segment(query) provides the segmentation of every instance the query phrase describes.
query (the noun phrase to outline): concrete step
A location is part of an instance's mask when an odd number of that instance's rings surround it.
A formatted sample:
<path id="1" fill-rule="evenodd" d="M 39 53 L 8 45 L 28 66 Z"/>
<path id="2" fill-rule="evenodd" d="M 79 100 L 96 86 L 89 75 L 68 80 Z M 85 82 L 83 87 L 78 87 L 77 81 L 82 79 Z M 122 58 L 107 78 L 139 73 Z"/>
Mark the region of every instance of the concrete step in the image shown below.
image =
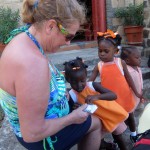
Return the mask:
<path id="1" fill-rule="evenodd" d="M 97 49 L 97 47 L 93 47 L 95 48 L 90 48 L 78 50 L 73 50 L 60 52 L 52 54 L 47 54 L 48 58 L 49 59 L 53 62 L 60 71 L 62 71 L 64 67 L 63 64 L 66 60 L 67 61 L 77 58 L 75 57 L 80 57 L 86 62 L 84 63 L 88 65 L 87 71 L 88 69 L 88 77 L 90 76 L 91 72 L 96 64 L 99 62 L 98 54 Z M 147 64 L 148 58 L 143 56 L 142 58 L 141 67 L 143 75 L 143 79 L 146 80 L 146 79 L 150 79 L 150 68 L 147 67 Z"/>
<path id="2" fill-rule="evenodd" d="M 59 52 L 52 54 L 47 54 L 48 59 L 49 59 L 55 64 L 57 68 L 61 71 L 64 69 L 63 63 L 66 61 L 68 61 L 76 58 L 77 56 L 82 58 L 88 66 L 87 70 L 88 72 L 88 77 L 90 76 L 94 67 L 99 61 L 97 49 L 97 47 L 92 47 L 94 48 L 87 48 L 78 50 L 74 50 Z M 148 95 L 150 96 L 148 93 L 150 93 L 150 68 L 147 67 L 147 64 L 148 58 L 143 56 L 142 59 L 141 66 L 144 82 L 144 89 L 146 89 L 146 95 Z M 99 76 L 98 78 L 97 76 L 96 81 L 100 81 Z M 71 87 L 70 86 L 67 82 L 67 88 Z M 142 49 L 141 46 L 140 48 Z"/>
<path id="3" fill-rule="evenodd" d="M 64 66 L 63 65 L 64 62 L 67 61 L 74 59 L 77 57 L 81 57 L 85 62 L 86 64 L 90 66 L 91 65 L 95 65 L 98 61 L 99 60 L 97 52 L 97 48 L 86 48 L 88 49 L 75 50 L 60 52 L 52 54 L 47 54 L 48 59 L 49 59 L 56 65 L 59 70 L 63 70 Z"/>
<path id="4" fill-rule="evenodd" d="M 149 57 L 148 56 L 150 55 L 150 48 L 148 47 L 149 48 L 145 48 L 143 52 L 143 56 Z"/>
<path id="5" fill-rule="evenodd" d="M 141 67 L 142 72 L 143 80 L 150 79 L 150 68 L 146 67 Z M 90 77 L 91 74 L 93 69 L 94 69 L 95 65 L 91 65 L 87 68 L 88 74 L 87 76 Z"/>
<path id="6" fill-rule="evenodd" d="M 150 79 L 150 68 L 146 67 L 141 67 L 143 77 L 143 81 L 144 80 Z"/>
<path id="7" fill-rule="evenodd" d="M 65 45 L 60 48 L 59 51 L 64 51 L 73 50 L 77 50 L 90 48 L 97 47 L 97 41 L 85 41 L 81 42 L 74 42 L 69 45 Z"/>
<path id="8" fill-rule="evenodd" d="M 84 49 L 76 49 L 68 51 L 63 51 L 51 54 L 47 53 L 47 57 L 53 61 L 55 65 L 59 66 L 58 67 L 64 63 L 66 61 L 68 61 L 74 59 L 78 56 L 78 57 L 82 57 L 85 62 L 86 62 L 90 65 L 95 64 L 96 61 L 97 63 L 99 59 L 98 56 L 98 52 L 97 47 L 93 47 L 87 48 L 84 47 Z M 141 67 L 147 67 L 147 64 L 148 58 L 143 56 L 142 58 Z M 142 47 L 138 47 L 138 49 L 142 50 Z"/>

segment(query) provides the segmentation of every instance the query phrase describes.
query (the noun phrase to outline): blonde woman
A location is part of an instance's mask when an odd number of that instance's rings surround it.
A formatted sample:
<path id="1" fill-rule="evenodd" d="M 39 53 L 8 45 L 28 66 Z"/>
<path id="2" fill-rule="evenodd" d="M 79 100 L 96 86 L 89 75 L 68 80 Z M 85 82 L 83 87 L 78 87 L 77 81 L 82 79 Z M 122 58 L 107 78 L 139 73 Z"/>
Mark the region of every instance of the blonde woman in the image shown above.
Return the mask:
<path id="1" fill-rule="evenodd" d="M 5 42 L 9 42 L 2 55 L 0 61 L 0 102 L 19 142 L 26 148 L 30 150 L 47 150 L 51 149 L 62 150 L 67 150 L 77 143 L 79 143 L 79 149 L 90 150 L 98 150 L 100 145 L 101 137 L 101 123 L 96 117 L 92 117 L 87 113 L 82 110 L 86 108 L 86 104 L 82 106 L 70 113 L 68 102 L 66 95 L 66 89 L 63 75 L 59 72 L 52 62 L 45 57 L 45 52 L 56 52 L 59 47 L 63 45 L 69 45 L 72 39 L 85 19 L 85 14 L 84 7 L 77 2 L 77 0 L 24 0 L 22 10 L 22 19 L 27 25 L 13 31 L 11 37 Z"/>

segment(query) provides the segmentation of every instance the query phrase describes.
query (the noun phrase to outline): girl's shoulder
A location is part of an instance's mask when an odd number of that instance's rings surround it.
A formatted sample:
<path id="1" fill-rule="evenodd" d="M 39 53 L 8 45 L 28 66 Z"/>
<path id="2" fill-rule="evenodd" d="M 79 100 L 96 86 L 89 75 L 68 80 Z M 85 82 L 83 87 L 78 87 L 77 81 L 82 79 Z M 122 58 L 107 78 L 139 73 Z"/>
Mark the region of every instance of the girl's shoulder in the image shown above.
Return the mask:
<path id="1" fill-rule="evenodd" d="M 98 63 L 98 68 L 100 71 L 102 67 L 106 65 L 106 66 L 109 65 L 116 64 L 118 66 L 122 67 L 122 60 L 120 58 L 116 57 L 114 57 L 114 60 L 110 62 L 106 62 L 100 61 Z"/>
<path id="2" fill-rule="evenodd" d="M 87 82 L 86 86 L 87 86 L 93 90 L 95 91 L 95 89 L 93 85 L 93 83 L 94 82 L 91 81 Z"/>
<path id="3" fill-rule="evenodd" d="M 141 72 L 141 68 L 137 66 L 133 68 L 132 66 L 128 65 L 126 65 L 129 72 L 139 72 L 140 73 Z"/>

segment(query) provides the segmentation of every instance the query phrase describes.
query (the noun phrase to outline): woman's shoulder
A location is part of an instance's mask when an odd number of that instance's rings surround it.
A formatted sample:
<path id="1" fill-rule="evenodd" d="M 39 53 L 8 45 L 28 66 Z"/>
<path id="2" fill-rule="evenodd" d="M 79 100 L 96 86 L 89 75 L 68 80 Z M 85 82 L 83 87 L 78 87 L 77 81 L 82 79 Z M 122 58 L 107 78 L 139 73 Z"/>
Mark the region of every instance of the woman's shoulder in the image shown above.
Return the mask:
<path id="1" fill-rule="evenodd" d="M 10 72 L 15 75 L 17 71 L 17 74 L 26 74 L 28 71 L 28 75 L 30 75 L 31 71 L 31 70 L 38 74 L 41 72 L 44 73 L 48 72 L 48 61 L 41 53 L 34 43 L 29 39 L 29 42 L 28 40 L 24 33 L 21 33 L 21 34 L 14 38 L 6 47 L 1 57 L 0 65 L 3 66 L 5 65 L 5 70 L 3 70 L 5 74 L 9 74 Z"/>
<path id="2" fill-rule="evenodd" d="M 9 60 L 15 62 L 16 62 L 21 65 L 29 65 L 31 66 L 37 64 L 37 65 L 39 64 L 43 64 L 45 63 L 46 65 L 47 61 L 45 57 L 44 57 L 36 45 L 27 37 L 25 33 L 21 33 L 21 34 L 17 36 L 10 42 L 6 48 L 6 56 L 9 57 Z M 17 61 L 14 61 L 15 60 Z"/>

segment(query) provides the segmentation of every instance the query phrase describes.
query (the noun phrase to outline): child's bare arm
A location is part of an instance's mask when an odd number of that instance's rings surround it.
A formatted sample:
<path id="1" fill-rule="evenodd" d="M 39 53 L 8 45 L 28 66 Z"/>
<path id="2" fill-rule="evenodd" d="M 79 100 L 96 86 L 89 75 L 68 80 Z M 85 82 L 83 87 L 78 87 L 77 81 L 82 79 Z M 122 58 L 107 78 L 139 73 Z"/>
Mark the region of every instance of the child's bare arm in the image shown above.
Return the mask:
<path id="1" fill-rule="evenodd" d="M 100 93 L 101 94 L 93 95 L 88 95 L 85 100 L 87 104 L 88 103 L 92 103 L 92 101 L 97 100 L 108 100 L 109 101 L 117 99 L 117 97 L 115 93 L 101 86 L 102 85 L 98 82 L 93 82 L 93 86 L 96 91 Z"/>
<path id="2" fill-rule="evenodd" d="M 92 73 L 92 75 L 90 76 L 88 81 L 94 81 L 96 78 L 99 72 L 98 69 L 98 65 L 96 65 L 93 70 Z"/>
<path id="3" fill-rule="evenodd" d="M 122 60 L 122 64 L 125 77 L 129 86 L 130 86 L 137 97 L 142 98 L 142 93 L 138 93 L 138 92 L 133 81 L 131 76 L 130 73 L 129 73 L 125 62 Z"/>

